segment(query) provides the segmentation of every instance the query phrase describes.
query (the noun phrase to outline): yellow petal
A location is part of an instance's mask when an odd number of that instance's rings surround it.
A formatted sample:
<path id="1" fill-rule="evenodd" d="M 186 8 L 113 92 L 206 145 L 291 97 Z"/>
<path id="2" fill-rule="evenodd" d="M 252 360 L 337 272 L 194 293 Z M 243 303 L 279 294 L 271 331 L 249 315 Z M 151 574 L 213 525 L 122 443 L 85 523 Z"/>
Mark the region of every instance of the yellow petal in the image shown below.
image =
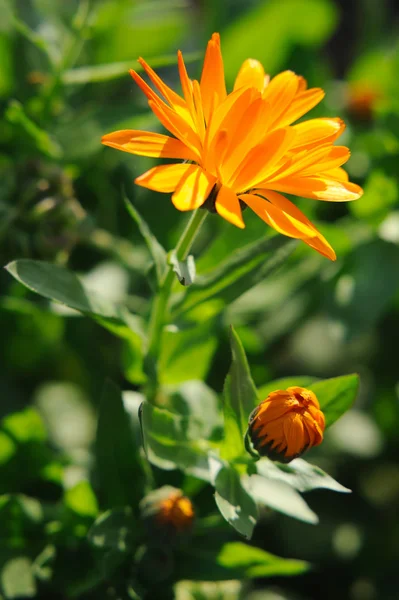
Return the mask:
<path id="1" fill-rule="evenodd" d="M 141 56 L 138 61 L 145 71 L 155 86 L 169 103 L 173 107 L 184 107 L 184 103 L 183 99 L 168 86 L 164 82 L 146 62 Z M 135 72 L 132 70 L 131 74 Z"/>
<path id="2" fill-rule="evenodd" d="M 300 239 L 313 236 L 314 232 L 313 227 L 308 225 L 304 222 L 299 220 L 287 213 L 281 210 L 266 200 L 254 194 L 247 194 L 239 196 L 259 217 L 278 232 L 289 237 Z"/>
<path id="3" fill-rule="evenodd" d="M 184 175 L 172 197 L 172 201 L 175 207 L 181 211 L 186 211 L 195 209 L 201 206 L 208 197 L 217 179 L 196 165 L 190 165 L 190 167 Z"/>
<path id="4" fill-rule="evenodd" d="M 264 90 L 268 82 L 268 78 L 265 74 L 263 66 L 258 60 L 252 59 L 245 60 L 240 69 L 236 78 L 234 86 L 234 91 L 242 87 L 253 87 L 257 89 L 261 92 Z"/>
<path id="5" fill-rule="evenodd" d="M 182 179 L 195 165 L 179 163 L 180 164 L 173 164 L 156 166 L 135 179 L 135 183 L 141 186 L 155 191 L 167 193 L 174 192 Z"/>
<path id="6" fill-rule="evenodd" d="M 356 200 L 362 196 L 363 192 L 362 188 L 356 184 L 342 180 L 335 180 L 327 176 L 307 176 L 306 177 L 294 176 L 267 183 L 267 187 L 270 189 L 304 197 L 327 201 L 340 202 Z"/>
<path id="7" fill-rule="evenodd" d="M 219 191 L 216 200 L 215 207 L 218 214 L 234 225 L 240 228 L 246 227 L 243 221 L 240 204 L 237 196 L 231 189 L 226 186 L 222 186 Z"/>
<path id="8" fill-rule="evenodd" d="M 153 157 L 173 158 L 191 160 L 196 160 L 196 155 L 184 144 L 180 140 L 164 135 L 157 133 L 134 130 L 121 130 L 106 135 L 101 138 L 103 144 L 123 151 L 138 155 Z"/>
<path id="9" fill-rule="evenodd" d="M 296 135 L 293 128 L 286 128 L 274 130 L 265 137 L 262 143 L 252 149 L 242 161 L 241 165 L 236 173 L 232 175 L 228 183 L 238 192 L 243 192 L 253 187 L 257 187 L 259 182 L 263 181 L 267 177 L 269 172 L 275 170 L 276 166 L 281 159 L 290 147 Z"/>
<path id="10" fill-rule="evenodd" d="M 190 124 L 186 120 L 171 109 L 165 104 L 161 106 L 149 100 L 149 105 L 151 109 L 166 129 L 167 129 L 175 136 L 187 146 L 189 147 L 196 157 L 198 163 L 201 159 L 201 143 L 199 137 L 193 130 Z"/>
<path id="11" fill-rule="evenodd" d="M 178 66 L 180 79 L 182 87 L 183 93 L 187 105 L 194 122 L 195 120 L 195 110 L 193 96 L 193 92 L 192 83 L 189 78 L 187 72 L 184 61 L 181 51 L 178 51 Z"/>
<path id="12" fill-rule="evenodd" d="M 345 124 L 340 118 L 318 118 L 305 121 L 294 126 L 297 136 L 293 148 L 297 149 L 305 147 L 309 148 L 312 145 L 321 143 L 332 142 L 345 130 Z"/>
<path id="13" fill-rule="evenodd" d="M 320 88 L 312 88 L 296 95 L 287 110 L 283 113 L 275 124 L 275 126 L 282 127 L 293 123 L 309 111 L 321 101 L 325 97 L 325 92 Z"/>
<path id="14" fill-rule="evenodd" d="M 273 78 L 263 93 L 264 100 L 270 104 L 272 115 L 273 115 L 272 122 L 275 127 L 277 122 L 278 124 L 280 116 L 284 115 L 291 104 L 297 92 L 298 86 L 298 76 L 291 71 L 284 71 Z"/>
<path id="15" fill-rule="evenodd" d="M 221 103 L 226 97 L 226 92 L 223 62 L 220 46 L 220 39 L 219 34 L 214 33 L 211 39 L 208 43 L 200 82 L 201 93 L 203 101 L 204 113 L 207 124 L 209 121 L 213 95 L 216 93 L 217 101 L 217 105 Z"/>
<path id="16" fill-rule="evenodd" d="M 343 164 L 348 160 L 350 156 L 350 152 L 348 148 L 344 146 L 332 146 L 328 154 L 321 160 L 315 161 L 315 163 L 307 168 L 301 171 L 301 175 L 310 175 L 319 174 L 332 169 L 339 167 Z"/>

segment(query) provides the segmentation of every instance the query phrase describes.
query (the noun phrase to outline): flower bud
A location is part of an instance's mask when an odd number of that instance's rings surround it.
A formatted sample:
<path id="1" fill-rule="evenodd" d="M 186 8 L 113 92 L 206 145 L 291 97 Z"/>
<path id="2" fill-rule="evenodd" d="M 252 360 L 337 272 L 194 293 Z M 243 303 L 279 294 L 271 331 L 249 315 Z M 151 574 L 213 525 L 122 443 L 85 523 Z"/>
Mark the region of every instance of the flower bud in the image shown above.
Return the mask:
<path id="1" fill-rule="evenodd" d="M 273 460 L 287 463 L 302 454 L 313 446 L 317 446 L 322 442 L 325 425 L 325 419 L 316 396 L 312 391 L 305 388 L 295 386 L 282 390 L 277 390 L 269 394 L 250 415 L 248 434 L 254 447 L 261 456 L 266 456 Z"/>
<path id="2" fill-rule="evenodd" d="M 183 495 L 182 491 L 176 488 L 169 486 L 165 486 L 148 494 L 141 502 L 141 514 L 152 530 L 157 530 L 160 534 L 162 530 L 168 537 L 177 534 L 187 533 L 191 530 L 194 518 L 194 510 L 190 499 Z"/>

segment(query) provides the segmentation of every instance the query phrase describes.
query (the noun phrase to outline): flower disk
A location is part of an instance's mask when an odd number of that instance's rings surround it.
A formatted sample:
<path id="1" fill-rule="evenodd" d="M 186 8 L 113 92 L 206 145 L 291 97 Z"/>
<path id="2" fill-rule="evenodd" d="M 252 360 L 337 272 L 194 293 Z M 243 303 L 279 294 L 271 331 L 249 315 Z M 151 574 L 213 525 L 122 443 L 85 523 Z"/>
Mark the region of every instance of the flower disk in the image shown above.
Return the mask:
<path id="1" fill-rule="evenodd" d="M 319 445 L 323 440 L 323 434 L 325 426 L 325 419 L 315 395 L 312 391 L 299 387 L 290 387 L 285 390 L 278 390 L 270 393 L 266 399 L 251 413 L 249 421 L 249 434 L 253 445 L 261 456 L 267 456 L 271 459 L 286 463 L 301 455 L 313 446 Z"/>
<path id="2" fill-rule="evenodd" d="M 323 236 L 299 209 L 280 192 L 318 200 L 338 202 L 358 199 L 363 192 L 359 186 L 350 182 L 342 166 L 351 156 L 347 147 L 332 145 L 346 127 L 339 118 L 317 118 L 292 125 L 323 99 L 325 93 L 319 88 L 307 89 L 306 80 L 291 71 L 284 71 L 270 80 L 257 60 L 247 59 L 240 68 L 232 93 L 227 95 L 219 35 L 215 33 L 208 43 L 200 82 L 188 77 L 182 54 L 178 51 L 178 66 L 183 96 L 179 95 L 166 85 L 141 57 L 139 63 L 158 92 L 154 91 L 136 71 L 131 71 L 132 77 L 147 97 L 149 106 L 160 122 L 173 136 L 135 130 L 123 130 L 104 135 L 103 144 L 133 154 L 185 161 L 154 167 L 136 179 L 137 184 L 158 192 L 172 193 L 172 202 L 179 211 L 187 211 L 206 206 L 237 227 L 243 228 L 242 207 L 247 205 L 267 224 L 284 235 L 301 240 L 331 260 L 335 260 L 335 252 Z"/>

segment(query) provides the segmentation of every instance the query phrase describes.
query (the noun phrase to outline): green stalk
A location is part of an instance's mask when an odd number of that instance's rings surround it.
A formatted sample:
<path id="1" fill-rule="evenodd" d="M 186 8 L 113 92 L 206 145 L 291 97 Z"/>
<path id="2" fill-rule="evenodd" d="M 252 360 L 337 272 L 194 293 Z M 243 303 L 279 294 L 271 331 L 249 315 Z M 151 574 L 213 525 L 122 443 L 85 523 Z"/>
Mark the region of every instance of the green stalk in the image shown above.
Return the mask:
<path id="1" fill-rule="evenodd" d="M 161 348 L 163 328 L 167 321 L 168 315 L 168 306 L 174 280 L 175 280 L 175 274 L 173 270 L 173 265 L 169 264 L 165 273 L 158 292 L 153 304 L 150 318 L 149 329 L 149 340 L 146 361 L 149 373 L 149 382 L 147 394 L 149 400 L 154 401 L 158 385 L 157 364 Z M 178 260 L 185 260 L 188 255 L 195 238 L 200 228 L 208 213 L 206 210 L 197 209 L 192 215 L 175 248 L 175 255 Z"/>

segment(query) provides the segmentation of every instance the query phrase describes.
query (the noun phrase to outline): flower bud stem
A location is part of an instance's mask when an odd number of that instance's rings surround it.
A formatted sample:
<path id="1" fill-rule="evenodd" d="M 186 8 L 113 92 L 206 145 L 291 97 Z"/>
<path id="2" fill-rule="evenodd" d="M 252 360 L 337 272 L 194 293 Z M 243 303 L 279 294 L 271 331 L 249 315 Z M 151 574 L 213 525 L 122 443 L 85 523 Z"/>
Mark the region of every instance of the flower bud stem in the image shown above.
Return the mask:
<path id="1" fill-rule="evenodd" d="M 147 389 L 147 397 L 150 402 L 155 403 L 155 398 L 158 387 L 158 370 L 157 365 L 161 350 L 163 329 L 168 319 L 168 306 L 173 284 L 175 277 L 172 264 L 168 264 L 152 306 L 149 325 L 148 349 L 145 363 L 147 367 L 147 373 L 149 381 Z M 175 255 L 178 260 L 185 260 L 187 257 L 197 234 L 208 213 L 207 211 L 197 209 L 192 215 L 175 248 Z"/>

